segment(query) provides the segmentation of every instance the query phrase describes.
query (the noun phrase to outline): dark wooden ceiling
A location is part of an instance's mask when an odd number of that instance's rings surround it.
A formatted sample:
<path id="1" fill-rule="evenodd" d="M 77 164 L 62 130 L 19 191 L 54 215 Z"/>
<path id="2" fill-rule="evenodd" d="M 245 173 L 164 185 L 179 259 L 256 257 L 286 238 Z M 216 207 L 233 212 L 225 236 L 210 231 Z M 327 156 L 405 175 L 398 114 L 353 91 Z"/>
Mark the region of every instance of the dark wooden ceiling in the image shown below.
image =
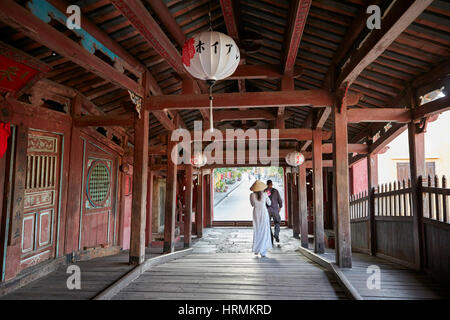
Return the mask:
<path id="1" fill-rule="evenodd" d="M 449 1 L 435 0 L 379 57 L 364 70 L 349 88 L 349 92 L 364 94 L 357 106 L 379 108 L 388 105 L 418 76 L 426 73 L 450 57 L 450 5 Z M 296 59 L 296 66 L 304 68 L 301 76 L 295 80 L 295 89 L 310 89 L 323 88 L 326 84 L 326 76 L 332 69 L 339 70 L 371 30 L 364 28 L 341 57 L 337 57 L 355 23 L 367 6 L 365 0 L 313 0 L 309 12 Z M 55 52 L 27 37 L 18 30 L 0 22 L 0 33 L 2 41 L 46 62 L 53 67 L 48 79 L 79 91 L 106 113 L 119 114 L 130 112 L 122 103 L 130 100 L 127 91 L 88 71 Z M 164 94 L 181 94 L 182 81 L 170 65 L 153 48 L 109 0 L 79 0 L 68 2 L 80 6 L 84 15 L 145 66 L 155 78 Z M 241 37 L 254 37 L 263 39 L 260 49 L 245 54 L 246 64 L 280 64 L 283 58 L 285 40 L 288 33 L 292 1 L 284 0 L 244 0 L 235 2 Z M 214 30 L 228 33 L 219 0 L 163 0 L 168 10 L 186 38 L 209 28 L 209 10 Z M 302 127 L 312 111 L 310 107 L 286 108 L 291 115 L 286 121 L 286 128 Z M 280 80 L 254 79 L 244 82 L 246 91 L 280 91 Z M 179 42 L 166 26 L 166 21 L 160 21 L 161 17 L 152 10 L 151 0 L 142 0 L 146 8 L 179 52 L 181 52 Z M 362 132 L 379 128 L 378 124 L 349 124 L 349 142 L 361 142 Z M 179 114 L 189 129 L 193 129 L 193 121 L 203 119 L 198 110 L 182 110 Z M 223 80 L 215 86 L 215 92 L 237 92 L 239 88 L 237 80 Z M 152 114 L 150 138 L 167 131 Z M 74 34 L 54 22 L 53 26 L 76 41 Z M 376 1 L 384 12 L 393 1 Z M 331 116 L 324 125 L 325 129 L 332 130 Z M 260 121 L 257 126 L 270 125 Z M 27 1 L 17 1 L 25 7 Z"/>

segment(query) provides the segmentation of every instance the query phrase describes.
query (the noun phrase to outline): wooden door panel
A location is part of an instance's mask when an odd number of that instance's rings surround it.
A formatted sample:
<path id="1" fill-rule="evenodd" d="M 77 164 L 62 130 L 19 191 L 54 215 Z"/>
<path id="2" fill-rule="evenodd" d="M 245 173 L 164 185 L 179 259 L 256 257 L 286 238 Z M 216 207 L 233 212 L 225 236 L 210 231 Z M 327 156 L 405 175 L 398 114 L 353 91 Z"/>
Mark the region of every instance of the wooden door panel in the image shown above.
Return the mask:
<path id="1" fill-rule="evenodd" d="M 55 217 L 58 213 L 59 185 L 61 150 L 61 137 L 56 134 L 31 130 L 30 129 L 28 137 L 27 160 L 27 171 L 25 183 L 24 204 L 24 213 L 21 251 L 22 255 L 21 260 L 21 269 L 53 257 L 55 252 L 56 237 L 55 224 Z"/>
<path id="2" fill-rule="evenodd" d="M 51 238 L 51 226 L 52 222 L 53 210 L 46 210 L 39 212 L 39 231 L 38 246 L 41 247 L 45 246 L 49 244 L 50 244 Z"/>
<path id="3" fill-rule="evenodd" d="M 113 156 L 94 144 L 88 143 L 87 151 L 85 157 L 85 174 L 83 190 L 83 208 L 82 223 L 81 248 L 88 248 L 111 245 L 114 239 L 114 229 L 116 189 L 116 169 L 117 157 Z"/>
<path id="4" fill-rule="evenodd" d="M 34 233 L 35 229 L 35 214 L 33 213 L 28 215 L 24 215 L 23 221 L 22 236 L 22 254 L 25 254 L 34 250 L 34 241 L 35 237 Z"/>

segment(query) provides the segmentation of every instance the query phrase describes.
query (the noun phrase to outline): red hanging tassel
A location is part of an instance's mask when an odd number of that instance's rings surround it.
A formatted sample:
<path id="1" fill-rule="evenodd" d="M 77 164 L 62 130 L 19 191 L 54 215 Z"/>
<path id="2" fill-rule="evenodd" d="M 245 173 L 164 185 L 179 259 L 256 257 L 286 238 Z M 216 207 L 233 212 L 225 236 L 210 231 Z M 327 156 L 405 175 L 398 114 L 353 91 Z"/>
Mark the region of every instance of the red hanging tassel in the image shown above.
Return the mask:
<path id="1" fill-rule="evenodd" d="M 6 123 L 1 123 L 0 121 L 0 159 L 2 158 L 5 153 L 7 149 L 8 141 L 9 136 L 11 135 L 11 131 L 10 122 Z"/>

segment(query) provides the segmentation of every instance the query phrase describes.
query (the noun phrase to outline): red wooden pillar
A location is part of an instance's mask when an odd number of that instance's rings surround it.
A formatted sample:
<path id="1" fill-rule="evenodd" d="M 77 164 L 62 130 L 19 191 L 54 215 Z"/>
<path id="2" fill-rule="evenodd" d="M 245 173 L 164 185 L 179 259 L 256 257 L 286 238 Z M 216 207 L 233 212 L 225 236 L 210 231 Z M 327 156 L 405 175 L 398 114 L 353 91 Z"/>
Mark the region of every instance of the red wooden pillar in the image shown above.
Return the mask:
<path id="1" fill-rule="evenodd" d="M 148 164 L 149 154 L 148 150 L 149 132 L 149 112 L 145 107 L 149 92 L 149 74 L 144 72 L 142 82 L 146 96 L 143 97 L 143 109 L 139 118 L 137 113 L 135 113 L 134 128 L 134 149 L 133 172 L 133 189 L 132 202 L 131 225 L 130 255 L 129 260 L 130 264 L 140 264 L 144 262 L 145 258 L 145 238 L 146 216 L 147 183 L 148 175 Z"/>
<path id="2" fill-rule="evenodd" d="M 299 198 L 299 193 L 298 174 L 297 172 L 293 172 L 292 177 L 293 175 L 293 193 L 292 191 L 293 197 L 293 237 L 298 238 L 299 238 L 300 234 L 300 219 Z M 296 167 L 295 171 L 299 170 Z"/>
<path id="3" fill-rule="evenodd" d="M 151 164 L 149 170 L 148 175 L 147 200 L 147 204 L 146 211 L 147 209 L 146 220 L 146 246 L 151 246 L 152 238 L 152 221 L 153 191 L 153 185 L 154 171 L 151 170 Z"/>
<path id="4" fill-rule="evenodd" d="M 306 169 L 306 165 L 304 164 L 299 166 L 298 183 L 298 196 L 299 200 L 300 222 L 300 226 L 301 244 L 303 248 L 308 248 L 308 227 L 307 198 Z"/>
<path id="5" fill-rule="evenodd" d="M 184 227 L 184 247 L 188 249 L 191 245 L 192 225 L 192 210 L 193 188 L 193 166 L 190 164 L 186 164 L 186 193 L 185 191 L 186 197 L 185 204 Z"/>
<path id="6" fill-rule="evenodd" d="M 167 166 L 166 189 L 165 209 L 164 232 L 164 245 L 163 252 L 166 253 L 174 252 L 175 246 L 175 231 L 176 209 L 176 201 L 177 179 L 177 171 L 178 151 L 171 152 L 177 146 L 177 142 L 171 140 L 171 135 L 169 132 L 168 139 L 168 146 L 167 153 L 168 159 Z"/>
<path id="7" fill-rule="evenodd" d="M 286 176 L 287 178 L 287 199 L 286 203 L 288 204 L 288 217 L 287 222 L 288 228 L 292 228 L 293 227 L 292 214 L 293 209 L 292 184 L 292 168 L 289 168 L 289 171 Z"/>
<path id="8" fill-rule="evenodd" d="M 378 183 L 378 154 L 368 154 L 367 159 L 367 164 L 368 186 L 368 193 L 369 215 L 369 229 L 368 231 L 369 237 L 368 241 L 370 254 L 375 256 L 376 252 L 376 224 L 375 217 L 374 194 L 374 190 Z"/>
<path id="9" fill-rule="evenodd" d="M 415 256 L 415 268 L 419 270 L 423 269 L 425 259 L 424 254 L 423 231 L 423 221 L 422 223 L 423 210 L 420 199 L 422 195 L 419 191 L 418 180 L 419 176 L 426 177 L 425 154 L 424 132 L 417 127 L 419 126 L 412 122 L 408 124 L 409 153 L 410 157 L 411 186 L 412 204 L 413 228 L 414 256 Z"/>
<path id="10" fill-rule="evenodd" d="M 197 238 L 201 238 L 203 235 L 203 202 L 204 186 L 203 177 L 201 171 L 199 169 L 197 181 L 198 183 L 197 187 L 196 218 L 195 217 L 196 225 L 196 230 Z"/>
<path id="11" fill-rule="evenodd" d="M 350 226 L 349 195 L 348 145 L 347 118 L 347 106 L 343 101 L 341 105 L 334 105 L 332 112 L 334 121 L 333 136 L 333 151 L 334 189 L 336 217 L 335 226 L 336 248 L 336 262 L 339 267 L 352 267 L 351 239 Z"/>
<path id="12" fill-rule="evenodd" d="M 315 243 L 314 250 L 317 253 L 325 253 L 324 242 L 324 231 L 323 208 L 323 178 L 322 155 L 322 137 L 321 130 L 313 130 L 313 202 L 314 224 L 314 234 L 315 238 L 314 245 Z"/>
<path id="13" fill-rule="evenodd" d="M 205 189 L 204 187 L 205 195 L 205 227 L 209 228 L 210 227 L 212 226 L 212 212 L 213 208 L 212 191 L 212 176 L 210 172 L 209 174 L 205 176 Z"/>

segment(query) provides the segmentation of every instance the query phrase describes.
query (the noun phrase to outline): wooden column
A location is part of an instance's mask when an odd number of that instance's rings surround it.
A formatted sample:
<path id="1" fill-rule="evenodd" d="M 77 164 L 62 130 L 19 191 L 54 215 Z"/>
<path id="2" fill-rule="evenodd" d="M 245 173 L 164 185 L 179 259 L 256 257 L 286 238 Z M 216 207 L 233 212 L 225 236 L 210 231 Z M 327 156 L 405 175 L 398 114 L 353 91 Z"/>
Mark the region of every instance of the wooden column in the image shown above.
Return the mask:
<path id="1" fill-rule="evenodd" d="M 151 246 L 152 238 L 152 218 L 153 196 L 153 185 L 154 171 L 151 170 L 151 164 L 149 167 L 148 175 L 147 192 L 146 221 L 146 246 Z"/>
<path id="2" fill-rule="evenodd" d="M 300 232 L 300 216 L 299 195 L 298 174 L 299 173 L 295 172 L 293 174 L 293 228 L 293 237 L 298 238 L 299 238 Z"/>
<path id="3" fill-rule="evenodd" d="M 288 228 L 292 228 L 293 224 L 292 217 L 293 206 L 292 191 L 292 171 L 286 174 L 287 182 L 286 188 L 287 186 L 287 200 L 286 202 L 288 206 L 288 213 L 287 222 Z"/>
<path id="4" fill-rule="evenodd" d="M 368 154 L 367 159 L 367 164 L 368 186 L 368 193 L 369 215 L 369 222 L 368 233 L 369 237 L 368 241 L 370 254 L 375 256 L 376 252 L 376 228 L 375 215 L 374 196 L 374 192 L 376 187 L 378 183 L 378 158 L 377 154 Z"/>
<path id="5" fill-rule="evenodd" d="M 314 225 L 314 252 L 319 253 L 325 253 L 324 241 L 324 237 L 323 200 L 323 178 L 322 155 L 322 137 L 321 130 L 314 130 L 313 133 L 313 203 Z"/>
<path id="6" fill-rule="evenodd" d="M 332 113 L 334 121 L 333 138 L 333 149 L 334 189 L 336 217 L 335 226 L 336 248 L 336 262 L 339 267 L 346 267 L 351 268 L 352 264 L 351 247 L 350 219 L 349 202 L 349 182 L 348 149 L 347 114 L 347 109 L 346 105 L 343 101 L 341 106 L 334 104 Z"/>
<path id="7" fill-rule="evenodd" d="M 175 246 L 175 231 L 176 209 L 176 201 L 177 179 L 177 163 L 178 152 L 172 152 L 178 142 L 171 140 L 171 133 L 169 133 L 168 138 L 167 156 L 168 156 L 167 168 L 166 187 L 165 211 L 164 230 L 164 242 L 163 253 L 169 253 L 174 252 Z"/>
<path id="8" fill-rule="evenodd" d="M 420 132 L 416 124 L 412 122 L 408 124 L 409 153 L 410 157 L 411 187 L 412 205 L 413 227 L 414 257 L 415 255 L 415 268 L 419 270 L 423 269 L 424 265 L 423 225 L 422 218 L 423 214 L 423 210 L 420 199 L 423 195 L 419 193 L 418 178 L 419 176 L 426 177 L 425 154 L 424 132 Z"/>
<path id="9" fill-rule="evenodd" d="M 135 131 L 133 171 L 133 187 L 132 202 L 131 225 L 130 258 L 129 259 L 130 264 L 140 264 L 144 262 L 145 258 L 145 238 L 146 216 L 147 181 L 148 177 L 148 148 L 149 126 L 149 112 L 144 110 L 143 109 L 140 120 L 136 113 L 135 120 L 134 129 Z"/>
<path id="10" fill-rule="evenodd" d="M 193 167 L 190 163 L 185 166 L 186 170 L 185 172 L 186 174 L 186 195 L 184 221 L 184 247 L 188 249 L 191 245 L 192 225 L 192 211 L 193 189 Z"/>
<path id="11" fill-rule="evenodd" d="M 301 244 L 303 248 L 308 248 L 308 233 L 307 200 L 307 195 L 306 172 L 306 165 L 304 164 L 300 166 L 299 165 L 298 184 L 299 210 L 300 212 L 300 226 Z"/>
<path id="12" fill-rule="evenodd" d="M 141 82 L 144 88 L 144 95 L 142 103 L 142 108 L 140 117 L 135 112 L 134 123 L 134 137 L 133 182 L 131 225 L 130 256 L 129 259 L 130 264 L 140 264 L 144 262 L 145 258 L 145 239 L 146 217 L 146 209 L 147 187 L 149 154 L 148 150 L 149 134 L 149 113 L 146 108 L 146 104 L 148 100 L 151 75 L 147 72 L 143 74 Z"/>
<path id="13" fill-rule="evenodd" d="M 196 219 L 195 217 L 196 224 L 196 228 L 197 238 L 201 238 L 203 235 L 203 185 L 204 187 L 202 172 L 201 174 L 201 170 L 199 170 L 198 177 L 197 195 L 196 212 Z"/>
<path id="14" fill-rule="evenodd" d="M 204 176 L 204 183 L 205 185 L 203 189 L 204 193 L 205 200 L 204 205 L 204 213 L 205 224 L 204 222 L 205 227 L 210 228 L 212 225 L 212 209 L 213 205 L 212 192 L 212 174 L 210 173 Z"/>

